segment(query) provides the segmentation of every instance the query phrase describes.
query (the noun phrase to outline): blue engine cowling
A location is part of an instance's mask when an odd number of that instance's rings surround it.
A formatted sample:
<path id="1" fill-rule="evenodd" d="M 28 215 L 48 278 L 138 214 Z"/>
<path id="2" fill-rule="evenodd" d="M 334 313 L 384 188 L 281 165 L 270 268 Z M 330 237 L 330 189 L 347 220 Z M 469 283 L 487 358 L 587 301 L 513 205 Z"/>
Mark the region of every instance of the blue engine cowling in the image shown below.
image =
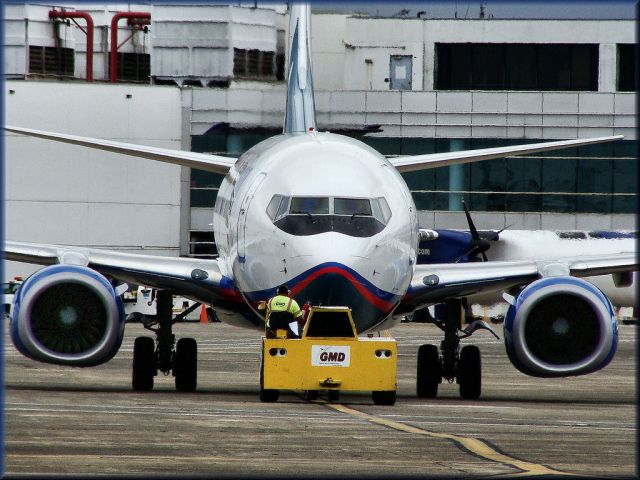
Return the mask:
<path id="1" fill-rule="evenodd" d="M 618 328 L 612 304 L 600 290 L 586 281 L 572 277 L 550 277 L 538 280 L 530 284 L 519 294 L 514 305 L 510 306 L 504 325 L 504 333 L 507 352 L 513 365 L 525 374 L 538 377 L 562 377 L 586 374 L 601 369 L 609 363 L 616 351 Z"/>
<path id="2" fill-rule="evenodd" d="M 71 265 L 53 265 L 40 270 L 26 280 L 15 297 L 10 330 L 13 343 L 22 354 L 36 360 L 49 363 L 82 367 L 98 365 L 112 359 L 121 345 L 124 332 L 125 318 L 123 304 L 110 282 L 99 273 L 89 268 Z"/>

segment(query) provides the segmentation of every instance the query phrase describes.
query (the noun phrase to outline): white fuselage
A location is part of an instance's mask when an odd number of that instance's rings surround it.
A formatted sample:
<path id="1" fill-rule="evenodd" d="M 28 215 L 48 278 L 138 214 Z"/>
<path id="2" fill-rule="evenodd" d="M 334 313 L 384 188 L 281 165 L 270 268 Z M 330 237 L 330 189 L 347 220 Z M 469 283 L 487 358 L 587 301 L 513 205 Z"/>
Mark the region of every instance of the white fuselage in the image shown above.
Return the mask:
<path id="1" fill-rule="evenodd" d="M 405 294 L 411 280 L 416 259 L 418 225 L 415 206 L 406 184 L 395 168 L 379 153 L 357 140 L 335 134 L 313 133 L 280 135 L 262 142 L 242 155 L 222 182 L 216 203 L 213 226 L 224 275 L 235 279 L 237 288 L 254 311 L 258 302 L 272 295 L 278 285 L 286 283 L 300 303 L 309 300 L 316 305 L 345 305 L 352 308 L 359 331 L 381 326 Z M 331 208 L 325 213 L 292 215 L 277 222 L 266 210 L 276 195 L 292 199 L 301 197 L 327 199 Z M 375 220 L 357 215 L 339 215 L 337 199 L 378 199 L 382 197 L 388 206 L 384 228 L 368 232 L 367 227 Z"/>
<path id="2" fill-rule="evenodd" d="M 635 251 L 637 239 L 633 238 L 571 238 L 561 238 L 557 233 L 550 231 L 505 230 L 501 232 L 499 241 L 491 243 L 491 247 L 487 254 L 490 260 L 495 261 L 526 260 L 544 261 L 581 256 L 590 256 L 631 252 Z M 637 272 L 633 272 L 634 284 L 624 287 L 615 287 L 612 275 L 603 275 L 585 278 L 591 283 L 595 285 L 604 292 L 615 306 L 637 306 Z M 494 293 L 477 295 L 470 298 L 471 302 L 476 303 L 490 304 L 501 300 L 499 296 Z"/>

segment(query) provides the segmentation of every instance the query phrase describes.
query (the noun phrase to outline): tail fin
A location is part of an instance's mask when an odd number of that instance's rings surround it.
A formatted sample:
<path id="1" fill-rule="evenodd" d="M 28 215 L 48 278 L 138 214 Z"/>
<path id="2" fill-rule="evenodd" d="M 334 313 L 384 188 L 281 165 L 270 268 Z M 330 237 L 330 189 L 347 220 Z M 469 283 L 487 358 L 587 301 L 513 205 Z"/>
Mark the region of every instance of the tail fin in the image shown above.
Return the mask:
<path id="1" fill-rule="evenodd" d="M 316 119 L 312 76 L 310 38 L 311 7 L 309 3 L 291 0 L 289 7 L 290 18 L 289 27 L 289 62 L 286 109 L 283 133 L 306 132 L 316 129 Z"/>

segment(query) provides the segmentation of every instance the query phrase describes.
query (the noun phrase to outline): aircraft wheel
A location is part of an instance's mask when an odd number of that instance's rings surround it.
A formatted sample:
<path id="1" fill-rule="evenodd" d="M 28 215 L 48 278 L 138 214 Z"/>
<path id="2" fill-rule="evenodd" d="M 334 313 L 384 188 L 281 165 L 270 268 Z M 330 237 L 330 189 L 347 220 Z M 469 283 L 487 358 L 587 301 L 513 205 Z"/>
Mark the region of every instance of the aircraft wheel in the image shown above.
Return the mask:
<path id="1" fill-rule="evenodd" d="M 481 391 L 481 356 L 478 346 L 468 345 L 462 348 L 458 365 L 458 373 L 457 380 L 459 384 L 460 392 L 460 396 L 465 399 L 476 399 L 480 397 Z"/>
<path id="2" fill-rule="evenodd" d="M 394 405 L 396 401 L 396 391 L 372 391 L 372 397 L 374 404 L 379 405 Z"/>
<path id="3" fill-rule="evenodd" d="M 197 344 L 195 339 L 191 338 L 180 338 L 177 343 L 174 359 L 173 373 L 175 378 L 176 391 L 184 392 L 192 392 L 196 390 L 197 384 Z"/>
<path id="4" fill-rule="evenodd" d="M 149 337 L 137 337 L 134 342 L 132 373 L 132 386 L 134 391 L 148 391 L 152 390 L 154 382 L 154 377 L 156 373 L 155 350 L 155 343 L 153 339 Z"/>
<path id="5" fill-rule="evenodd" d="M 329 402 L 338 402 L 340 397 L 340 391 L 338 390 L 329 390 L 328 393 L 328 398 Z"/>
<path id="6" fill-rule="evenodd" d="M 309 401 L 313 401 L 318 399 L 318 394 L 319 394 L 318 390 L 307 390 L 305 393 L 305 399 Z"/>
<path id="7" fill-rule="evenodd" d="M 438 386 L 442 378 L 441 365 L 436 345 L 427 344 L 419 346 L 417 361 L 417 369 L 416 384 L 417 396 L 420 398 L 434 398 L 437 396 Z"/>

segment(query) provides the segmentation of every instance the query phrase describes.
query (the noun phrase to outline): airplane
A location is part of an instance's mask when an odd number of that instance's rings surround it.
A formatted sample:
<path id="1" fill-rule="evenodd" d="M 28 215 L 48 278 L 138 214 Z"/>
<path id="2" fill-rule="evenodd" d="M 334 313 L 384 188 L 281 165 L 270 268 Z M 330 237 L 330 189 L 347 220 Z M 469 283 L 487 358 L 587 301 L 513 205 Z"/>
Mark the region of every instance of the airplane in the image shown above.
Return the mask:
<path id="1" fill-rule="evenodd" d="M 472 262 L 492 260 L 496 261 L 515 260 L 551 260 L 561 255 L 589 255 L 608 253 L 617 253 L 634 250 L 638 235 L 637 231 L 606 231 L 602 230 L 582 231 L 515 230 L 508 227 L 498 231 L 492 230 L 478 231 L 464 202 L 462 201 L 470 230 L 458 230 L 437 228 L 424 240 L 419 242 L 417 264 Z M 637 272 L 625 272 L 611 275 L 603 275 L 584 278 L 603 292 L 616 307 L 637 307 L 638 303 L 637 290 Z M 468 297 L 468 304 L 491 306 L 494 313 L 506 313 L 506 309 L 496 304 L 505 304 L 502 296 L 493 292 L 484 292 Z"/>
<path id="2" fill-rule="evenodd" d="M 15 300 L 10 326 L 12 342 L 22 354 L 39 361 L 82 368 L 110 361 L 121 346 L 125 324 L 121 296 L 131 283 L 157 289 L 157 315 L 145 319 L 145 326 L 156 336 L 135 338 L 131 386 L 137 391 L 152 390 L 156 373 L 174 374 L 177 391 L 194 391 L 197 386 L 197 344 L 194 338 L 175 339 L 172 326 L 183 318 L 172 314 L 171 294 L 183 296 L 214 308 L 220 321 L 240 327 L 264 329 L 264 318 L 257 305 L 273 295 L 278 284 L 287 284 L 295 297 L 315 305 L 350 306 L 359 334 L 379 331 L 396 326 L 405 315 L 433 304 L 444 305 L 435 323 L 445 332 L 440 347 L 430 344 L 419 346 L 417 365 L 416 390 L 419 397 L 434 398 L 442 381 L 458 382 L 462 399 L 475 399 L 481 395 L 481 357 L 477 345 L 460 346 L 460 341 L 488 325 L 477 322 L 462 329 L 463 303 L 468 296 L 485 292 L 503 292 L 511 304 L 504 328 L 506 351 L 513 365 L 526 374 L 541 377 L 561 377 L 584 374 L 603 368 L 615 354 L 618 328 L 611 303 L 603 293 L 580 277 L 609 274 L 624 275 L 639 268 L 634 247 L 626 252 L 577 255 L 566 252 L 555 258 L 476 262 L 417 263 L 418 242 L 436 238 L 433 230 L 419 229 L 416 206 L 400 173 L 410 171 L 619 140 L 620 136 L 555 141 L 514 146 L 388 158 L 354 138 L 317 131 L 310 50 L 310 5 L 293 2 L 290 7 L 288 84 L 283 133 L 261 142 L 237 158 L 163 149 L 5 125 L 7 132 L 134 156 L 225 174 L 215 203 L 213 226 L 219 257 L 213 260 L 152 256 L 81 247 L 5 241 L 4 259 L 45 265 L 25 281 Z"/>

